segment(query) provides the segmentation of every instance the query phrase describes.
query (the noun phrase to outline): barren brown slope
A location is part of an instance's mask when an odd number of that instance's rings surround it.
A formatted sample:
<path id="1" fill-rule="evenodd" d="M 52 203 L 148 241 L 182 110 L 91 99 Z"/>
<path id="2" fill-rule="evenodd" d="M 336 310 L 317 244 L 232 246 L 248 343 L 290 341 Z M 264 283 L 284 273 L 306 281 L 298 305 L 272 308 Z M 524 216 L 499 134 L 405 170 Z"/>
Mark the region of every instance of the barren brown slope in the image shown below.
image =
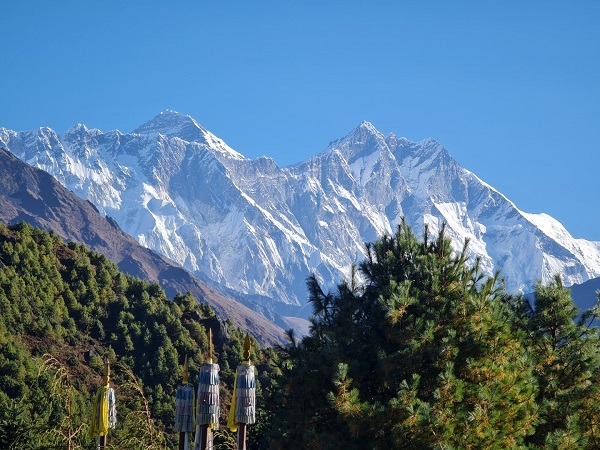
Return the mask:
<path id="1" fill-rule="evenodd" d="M 222 319 L 228 318 L 237 326 L 249 332 L 265 345 L 281 344 L 284 335 L 283 330 L 270 322 L 266 318 L 226 296 L 213 287 L 198 279 L 171 261 L 138 244 L 133 238 L 122 231 L 114 221 L 102 217 L 91 203 L 78 197 L 59 183 L 47 173 L 29 166 L 4 149 L 0 149 L 0 221 L 7 223 L 26 222 L 37 227 L 54 231 L 67 240 L 79 242 L 104 255 L 117 264 L 120 270 L 134 276 L 158 283 L 162 286 L 170 297 L 179 292 L 184 293 L 189 291 L 198 299 L 210 305 Z"/>

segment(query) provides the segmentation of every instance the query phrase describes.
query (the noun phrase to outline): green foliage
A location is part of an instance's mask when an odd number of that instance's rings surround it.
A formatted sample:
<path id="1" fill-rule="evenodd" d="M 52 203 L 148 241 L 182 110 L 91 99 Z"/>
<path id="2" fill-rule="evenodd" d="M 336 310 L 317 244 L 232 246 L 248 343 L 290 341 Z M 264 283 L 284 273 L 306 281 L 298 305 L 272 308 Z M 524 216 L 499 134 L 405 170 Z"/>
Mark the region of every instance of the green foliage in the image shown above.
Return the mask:
<path id="1" fill-rule="evenodd" d="M 528 332 L 526 344 L 533 356 L 535 367 L 534 373 L 538 381 L 539 389 L 536 400 L 540 408 L 540 419 L 535 431 L 528 439 L 532 447 L 555 449 L 580 448 L 600 448 L 600 360 L 600 343 L 597 328 L 590 326 L 596 317 L 593 310 L 581 315 L 572 300 L 569 290 L 563 286 L 559 276 L 546 286 L 538 284 L 535 290 L 534 304 L 531 305 L 522 298 L 512 300 L 517 312 L 516 326 Z"/>
<path id="2" fill-rule="evenodd" d="M 75 243 L 64 244 L 58 236 L 24 224 L 8 227 L 0 224 L 0 449 L 88 448 L 87 424 L 92 395 L 99 383 L 104 358 L 116 363 L 111 379 L 117 389 L 120 423 L 114 434 L 113 449 L 170 448 L 174 437 L 167 432 L 172 426 L 175 388 L 181 379 L 181 365 L 186 354 L 189 359 L 190 379 L 193 380 L 208 351 L 208 334 L 201 322 L 216 316 L 208 306 L 200 304 L 189 294 L 178 295 L 171 302 L 159 286 L 123 274 L 105 257 Z M 218 344 L 216 357 L 223 360 L 227 384 L 223 393 L 227 397 L 241 353 L 243 334 L 232 327 L 230 339 Z M 261 355 L 261 350 L 255 346 L 255 355 Z"/>
<path id="3" fill-rule="evenodd" d="M 367 246 L 367 257 L 333 293 L 324 292 L 315 276 L 309 276 L 307 285 L 314 314 L 309 335 L 299 340 L 290 332 L 290 346 L 263 350 L 253 341 L 252 359 L 257 368 L 257 423 L 248 430 L 248 449 L 415 448 L 423 449 L 504 448 L 553 449 L 600 448 L 600 347 L 598 329 L 593 326 L 598 308 L 580 315 L 559 277 L 547 286 L 537 285 L 533 304 L 500 291 L 496 278 L 483 278 L 477 264 L 468 264 L 465 251 L 454 253 L 442 230 L 434 239 L 426 232 L 420 241 L 403 221 L 396 233 Z M 116 388 L 120 420 L 108 448 L 131 449 L 173 449 L 175 438 L 171 432 L 175 387 L 180 382 L 183 357 L 188 355 L 191 381 L 208 351 L 207 323 L 217 323 L 212 310 L 187 294 L 179 294 L 170 302 L 159 286 L 123 274 L 103 256 L 74 243 L 64 244 L 58 236 L 21 224 L 12 227 L 0 226 L 0 449 L 93 449 L 87 436 L 88 407 L 99 382 L 104 359 L 113 361 L 111 380 Z M 229 323 L 219 330 L 214 357 L 221 366 L 222 418 L 226 417 L 235 371 L 242 354 L 244 334 Z M 234 436 L 224 429 L 216 433 L 215 448 L 233 448 Z"/>
<path id="4" fill-rule="evenodd" d="M 8 450 L 28 450 L 36 448 L 36 443 L 39 442 L 39 430 L 35 429 L 30 417 L 30 412 L 24 401 L 9 400 L 3 399 L 0 403 L 0 448 Z"/>
<path id="5" fill-rule="evenodd" d="M 270 409 L 271 429 L 265 431 L 271 448 L 366 448 L 457 448 L 598 448 L 598 331 L 574 324 L 578 314 L 566 289 L 556 281 L 547 287 L 537 286 L 535 307 L 526 314 L 522 299 L 509 298 L 501 291 L 495 278 L 483 278 L 477 264 L 467 264 L 466 247 L 459 253 L 453 252 L 443 230 L 432 240 L 426 229 L 423 240 L 418 240 L 404 221 L 395 233 L 367 246 L 367 258 L 359 267 L 365 283 L 360 283 L 357 271 L 333 293 L 324 293 L 314 275 L 308 278 L 308 288 L 314 312 L 310 334 L 298 342 L 291 334 L 291 346 L 279 350 L 280 360 L 273 359 L 282 373 Z"/>

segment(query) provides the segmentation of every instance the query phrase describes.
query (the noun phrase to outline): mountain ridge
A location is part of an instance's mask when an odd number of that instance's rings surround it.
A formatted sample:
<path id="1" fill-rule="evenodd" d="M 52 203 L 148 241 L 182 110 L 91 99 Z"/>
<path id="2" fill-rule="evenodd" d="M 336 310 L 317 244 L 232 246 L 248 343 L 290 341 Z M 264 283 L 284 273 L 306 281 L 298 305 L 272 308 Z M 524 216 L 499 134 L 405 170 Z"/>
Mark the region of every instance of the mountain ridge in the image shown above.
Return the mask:
<path id="1" fill-rule="evenodd" d="M 270 298 L 275 309 L 279 303 L 304 306 L 306 276 L 313 271 L 329 289 L 349 275 L 349 266 L 364 258 L 364 244 L 392 231 L 403 216 L 416 231 L 427 225 L 435 233 L 444 221 L 457 249 L 469 238 L 471 257 L 480 256 L 482 269 L 489 274 L 500 268 L 510 292 L 527 291 L 538 279 L 549 280 L 555 272 L 563 273 L 567 285 L 600 276 L 600 243 L 573 238 L 556 220 L 546 215 L 524 213 L 505 196 L 459 164 L 437 140 L 430 138 L 415 142 L 389 134 L 385 137 L 370 122 L 362 122 L 343 138 L 332 141 L 322 152 L 297 164 L 280 167 L 270 158 L 247 159 L 199 125 L 193 118 L 167 110 L 128 134 L 78 129 L 79 136 L 60 137 L 47 128 L 38 138 L 30 134 L 0 129 L 0 142 L 22 159 L 49 172 L 83 198 L 88 198 L 102 213 L 112 217 L 141 244 L 162 253 L 188 269 L 243 295 Z"/>
<path id="2" fill-rule="evenodd" d="M 209 304 L 223 320 L 229 318 L 236 325 L 251 333 L 261 342 L 268 345 L 278 344 L 284 341 L 283 330 L 275 326 L 262 316 L 226 296 L 214 287 L 194 277 L 162 256 L 146 248 L 142 247 L 130 236 L 124 233 L 113 219 L 100 217 L 96 207 L 90 201 L 81 199 L 66 189 L 46 172 L 28 166 L 10 153 L 0 148 L 0 221 L 11 224 L 23 221 L 43 229 L 49 229 L 66 239 L 86 244 L 96 252 L 104 254 L 126 273 L 160 284 L 171 298 L 176 294 L 190 292 L 199 300 Z"/>

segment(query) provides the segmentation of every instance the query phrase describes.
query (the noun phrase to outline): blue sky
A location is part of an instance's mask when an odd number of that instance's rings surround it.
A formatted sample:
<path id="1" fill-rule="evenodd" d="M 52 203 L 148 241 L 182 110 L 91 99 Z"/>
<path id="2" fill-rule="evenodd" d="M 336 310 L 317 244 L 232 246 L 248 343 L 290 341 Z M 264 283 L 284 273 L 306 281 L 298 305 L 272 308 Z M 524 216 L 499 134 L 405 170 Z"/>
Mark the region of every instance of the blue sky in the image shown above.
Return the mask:
<path id="1" fill-rule="evenodd" d="M 546 212 L 561 221 L 574 236 L 600 241 L 600 2 L 596 1 L 285 1 L 38 1 L 0 2 L 0 127 L 23 130 L 45 125 L 62 132 L 78 121 L 103 130 L 130 131 L 166 108 L 189 114 L 247 157 L 271 156 L 281 165 L 295 163 L 319 151 L 366 119 L 380 130 L 416 140 L 435 136 L 460 163 L 502 192 L 526 212 Z"/>

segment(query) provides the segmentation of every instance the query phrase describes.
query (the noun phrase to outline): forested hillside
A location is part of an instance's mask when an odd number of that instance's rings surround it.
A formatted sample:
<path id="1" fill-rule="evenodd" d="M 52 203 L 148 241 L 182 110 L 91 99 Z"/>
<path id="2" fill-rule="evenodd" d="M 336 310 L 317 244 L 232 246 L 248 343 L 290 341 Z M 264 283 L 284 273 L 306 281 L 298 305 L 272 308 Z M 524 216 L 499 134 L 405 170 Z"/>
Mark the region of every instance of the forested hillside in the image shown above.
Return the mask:
<path id="1" fill-rule="evenodd" d="M 189 358 L 190 379 L 194 379 L 199 364 L 205 360 L 208 349 L 208 326 L 213 327 L 217 349 L 215 357 L 220 364 L 223 383 L 223 397 L 227 399 L 236 366 L 241 358 L 243 335 L 241 331 L 219 321 L 209 307 L 198 303 L 190 295 L 179 295 L 171 302 L 159 286 L 123 274 L 105 257 L 74 243 L 66 244 L 56 235 L 21 224 L 11 227 L 0 224 L 0 446 L 4 450 L 93 448 L 93 441 L 86 436 L 92 396 L 100 383 L 104 358 L 112 362 L 112 378 L 117 394 L 119 423 L 114 436 L 113 449 L 170 448 L 175 388 L 181 379 L 181 364 L 186 354 Z M 256 347 L 253 354 L 261 358 L 261 351 Z"/>

